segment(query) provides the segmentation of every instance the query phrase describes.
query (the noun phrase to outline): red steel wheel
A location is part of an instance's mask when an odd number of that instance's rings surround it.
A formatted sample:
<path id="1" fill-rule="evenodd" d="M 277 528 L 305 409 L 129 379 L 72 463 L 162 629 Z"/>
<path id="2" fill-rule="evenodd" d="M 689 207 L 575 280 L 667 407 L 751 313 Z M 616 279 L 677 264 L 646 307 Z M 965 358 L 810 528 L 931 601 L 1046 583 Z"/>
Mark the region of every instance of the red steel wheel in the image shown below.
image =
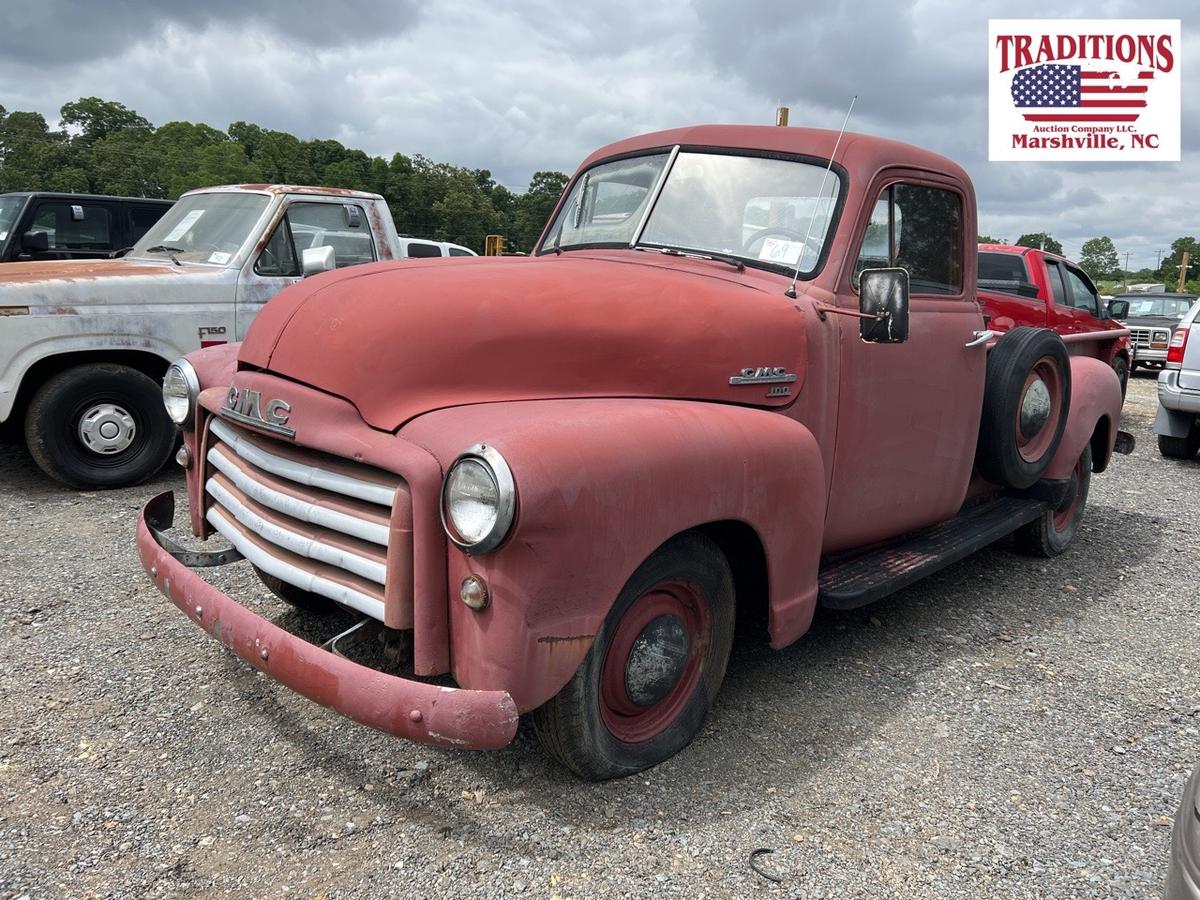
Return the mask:
<path id="1" fill-rule="evenodd" d="M 1056 423 L 1062 415 L 1063 401 L 1063 380 L 1061 371 L 1054 360 L 1047 356 L 1039 359 L 1028 373 L 1017 405 L 1015 426 L 1018 452 L 1025 462 L 1033 464 L 1044 457 L 1054 438 L 1054 429 L 1051 423 Z"/>
<path id="2" fill-rule="evenodd" d="M 633 573 L 616 599 L 582 664 L 568 683 L 532 716 L 535 729 L 545 749 L 585 779 L 600 780 L 632 774 L 660 763 L 684 748 L 699 730 L 724 677 L 732 643 L 734 624 L 734 589 L 731 568 L 715 541 L 702 534 L 690 531 L 666 542 Z"/>
<path id="3" fill-rule="evenodd" d="M 696 586 L 681 582 L 662 582 L 638 597 L 618 622 L 602 666 L 600 690 L 601 714 L 609 731 L 622 742 L 635 743 L 654 737 L 676 719 L 696 688 L 710 639 L 710 623 L 707 607 Z"/>

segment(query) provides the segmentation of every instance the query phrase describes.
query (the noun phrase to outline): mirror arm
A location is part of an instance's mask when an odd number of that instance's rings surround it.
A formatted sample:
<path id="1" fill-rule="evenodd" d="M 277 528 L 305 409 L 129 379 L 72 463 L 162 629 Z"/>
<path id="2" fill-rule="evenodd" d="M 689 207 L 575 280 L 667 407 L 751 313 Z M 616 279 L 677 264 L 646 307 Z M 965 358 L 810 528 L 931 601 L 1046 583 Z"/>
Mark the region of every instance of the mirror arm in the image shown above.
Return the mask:
<path id="1" fill-rule="evenodd" d="M 826 318 L 826 314 L 831 313 L 850 316 L 857 318 L 877 321 L 882 320 L 885 316 L 874 314 L 864 313 L 858 310 L 852 310 L 834 306 L 819 302 L 814 302 L 814 308 L 818 317 L 823 322 Z"/>

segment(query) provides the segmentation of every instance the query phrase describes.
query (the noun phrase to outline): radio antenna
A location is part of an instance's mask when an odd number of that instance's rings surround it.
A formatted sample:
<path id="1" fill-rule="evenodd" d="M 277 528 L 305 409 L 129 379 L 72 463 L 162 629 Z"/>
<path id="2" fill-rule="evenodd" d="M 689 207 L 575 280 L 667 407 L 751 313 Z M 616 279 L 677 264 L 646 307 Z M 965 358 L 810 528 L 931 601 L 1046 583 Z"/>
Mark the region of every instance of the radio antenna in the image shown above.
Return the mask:
<path id="1" fill-rule="evenodd" d="M 812 234 L 812 230 L 818 215 L 819 206 L 824 197 L 824 189 L 853 108 L 857 99 L 857 95 L 853 95 L 840 131 L 839 132 L 819 189 L 818 195 L 803 243 L 801 247 L 792 281 L 785 293 L 788 298 L 795 299 L 797 295 L 796 286 L 803 263 L 804 254 Z"/>

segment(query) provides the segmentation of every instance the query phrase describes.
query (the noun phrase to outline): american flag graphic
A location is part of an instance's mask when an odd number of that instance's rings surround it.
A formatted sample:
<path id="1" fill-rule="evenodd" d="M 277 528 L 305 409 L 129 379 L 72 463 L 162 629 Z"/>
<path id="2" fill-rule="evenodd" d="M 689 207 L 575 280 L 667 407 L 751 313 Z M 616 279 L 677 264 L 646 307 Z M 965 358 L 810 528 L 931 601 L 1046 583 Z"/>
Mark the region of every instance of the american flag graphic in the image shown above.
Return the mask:
<path id="1" fill-rule="evenodd" d="M 1025 120 L 1039 122 L 1132 122 L 1138 120 L 1139 110 L 1146 107 L 1145 95 L 1148 89 L 1144 82 L 1153 78 L 1153 71 L 1138 72 L 1138 84 L 1122 84 L 1117 72 L 1089 70 L 1077 65 L 1044 64 L 1019 70 L 1014 76 L 1011 91 L 1015 106 L 1023 110 Z"/>

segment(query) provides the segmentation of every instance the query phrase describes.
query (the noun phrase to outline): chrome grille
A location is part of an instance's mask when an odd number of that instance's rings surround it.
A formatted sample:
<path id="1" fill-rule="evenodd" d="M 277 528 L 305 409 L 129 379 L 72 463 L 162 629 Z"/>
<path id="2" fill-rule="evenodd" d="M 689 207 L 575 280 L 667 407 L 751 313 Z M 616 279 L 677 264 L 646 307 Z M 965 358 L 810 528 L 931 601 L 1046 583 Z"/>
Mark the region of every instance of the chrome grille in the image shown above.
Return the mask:
<path id="1" fill-rule="evenodd" d="M 398 475 L 255 435 L 216 417 L 210 421 L 205 489 L 208 501 L 206 520 L 256 566 L 295 587 L 325 596 L 379 620 L 384 619 L 389 549 L 397 492 L 407 494 L 407 485 Z"/>
<path id="2" fill-rule="evenodd" d="M 1135 348 L 1144 349 L 1149 348 L 1151 331 L 1149 328 L 1130 328 L 1130 338 L 1131 342 Z"/>

